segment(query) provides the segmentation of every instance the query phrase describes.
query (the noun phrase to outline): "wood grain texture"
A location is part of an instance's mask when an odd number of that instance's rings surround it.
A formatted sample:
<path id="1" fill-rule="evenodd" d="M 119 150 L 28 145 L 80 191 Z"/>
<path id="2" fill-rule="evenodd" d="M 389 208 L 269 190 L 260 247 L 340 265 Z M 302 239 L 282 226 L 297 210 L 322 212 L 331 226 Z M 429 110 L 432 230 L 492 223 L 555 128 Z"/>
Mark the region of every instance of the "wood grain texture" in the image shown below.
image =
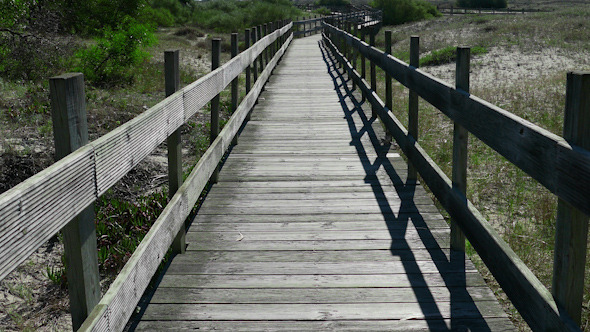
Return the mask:
<path id="1" fill-rule="evenodd" d="M 381 142 L 384 134 L 379 123 L 365 117 L 358 95 L 350 92 L 334 68 L 334 63 L 317 36 L 294 40 L 268 83 L 240 137 L 240 144 L 233 148 L 220 171 L 219 182 L 211 187 L 187 234 L 187 253 L 174 258 L 139 318 L 137 329 L 181 329 L 185 326 L 215 329 L 288 330 L 292 327 L 312 331 L 335 327 L 363 330 L 397 328 L 419 329 L 456 327 L 466 322 L 483 330 L 511 330 L 509 321 L 471 262 L 449 252 L 449 227 L 421 186 L 415 182 L 405 183 L 405 165 L 400 155 Z M 241 327 L 230 321 L 245 322 Z"/>

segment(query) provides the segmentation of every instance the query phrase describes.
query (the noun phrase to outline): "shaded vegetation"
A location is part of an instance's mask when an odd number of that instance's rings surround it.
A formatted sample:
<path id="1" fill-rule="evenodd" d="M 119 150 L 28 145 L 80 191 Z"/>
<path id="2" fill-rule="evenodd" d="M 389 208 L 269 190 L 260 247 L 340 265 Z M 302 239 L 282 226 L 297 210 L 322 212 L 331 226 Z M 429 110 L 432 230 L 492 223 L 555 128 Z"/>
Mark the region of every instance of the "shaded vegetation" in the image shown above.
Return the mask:
<path id="1" fill-rule="evenodd" d="M 506 8 L 507 6 L 507 0 L 458 0 L 456 4 L 460 7 L 467 8 Z"/>
<path id="2" fill-rule="evenodd" d="M 457 48 L 452 46 L 449 46 L 442 49 L 437 50 L 433 51 L 429 54 L 421 58 L 419 62 L 420 66 L 439 65 L 453 62 L 456 60 Z M 487 53 L 487 49 L 482 47 L 476 46 L 472 47 L 470 52 L 472 56 Z"/>
<path id="3" fill-rule="evenodd" d="M 292 18 L 296 17 L 301 13 L 299 9 L 295 8 L 290 0 L 248 0 L 244 1 L 226 0 L 212 0 L 214 1 L 201 2 L 196 4 L 191 20 L 199 26 L 221 32 L 235 32 L 246 28 L 280 20 Z"/>
<path id="4" fill-rule="evenodd" d="M 438 11 L 435 6 L 428 2 L 421 0 L 373 0 L 371 3 L 372 6 L 383 11 L 383 23 L 387 25 L 396 25 L 436 17 L 441 15 Z"/>

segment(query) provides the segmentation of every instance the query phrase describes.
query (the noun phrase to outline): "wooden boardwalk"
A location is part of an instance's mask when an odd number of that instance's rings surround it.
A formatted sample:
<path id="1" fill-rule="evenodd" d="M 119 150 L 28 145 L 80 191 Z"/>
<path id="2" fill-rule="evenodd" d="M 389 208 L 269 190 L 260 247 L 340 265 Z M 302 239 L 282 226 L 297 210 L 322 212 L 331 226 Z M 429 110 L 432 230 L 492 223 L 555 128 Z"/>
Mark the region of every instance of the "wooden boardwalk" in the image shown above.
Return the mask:
<path id="1" fill-rule="evenodd" d="M 470 260 L 449 252 L 449 228 L 422 187 L 405 181 L 407 166 L 399 155 L 386 144 L 379 124 L 365 116 L 370 110 L 350 88 L 335 69 L 331 57 L 321 45 L 319 35 L 295 40 L 271 78 L 240 138 L 220 172 L 219 182 L 213 186 L 187 234 L 188 252 L 173 259 L 135 328 L 139 330 L 331 330 L 441 330 L 502 331 L 515 329 Z"/>

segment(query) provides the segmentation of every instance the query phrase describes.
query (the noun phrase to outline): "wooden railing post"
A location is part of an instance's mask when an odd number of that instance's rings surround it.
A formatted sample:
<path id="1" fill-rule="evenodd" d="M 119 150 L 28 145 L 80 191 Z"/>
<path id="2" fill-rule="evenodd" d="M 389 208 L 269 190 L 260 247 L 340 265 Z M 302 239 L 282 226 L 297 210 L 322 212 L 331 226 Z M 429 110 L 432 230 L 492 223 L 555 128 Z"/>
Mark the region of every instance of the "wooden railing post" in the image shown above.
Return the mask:
<path id="1" fill-rule="evenodd" d="M 353 69 L 356 70 L 358 66 L 357 65 L 357 58 L 358 54 L 357 50 L 353 47 L 353 59 L 352 61 Z M 358 37 L 358 26 L 357 24 L 353 24 L 353 27 L 352 32 L 355 37 Z M 355 88 L 356 84 L 354 80 L 353 81 L 353 88 Z"/>
<path id="2" fill-rule="evenodd" d="M 268 65 L 269 61 L 269 49 L 270 48 L 266 47 L 263 52 L 265 65 Z M 263 25 L 263 37 L 268 35 L 268 24 L 266 23 L 264 24 Z M 260 70 L 262 71 L 265 69 L 263 68 Z"/>
<path id="3" fill-rule="evenodd" d="M 263 37 L 262 32 L 262 25 L 258 25 L 256 28 L 256 32 L 257 36 L 256 41 L 260 41 L 262 38 Z M 264 69 L 264 60 L 263 53 L 261 53 L 259 57 L 259 73 L 262 73 Z"/>
<path id="4" fill-rule="evenodd" d="M 181 128 L 179 128 L 167 137 L 168 161 L 168 177 L 169 187 L 168 198 L 172 198 L 178 189 L 182 184 L 183 180 L 182 157 Z M 167 97 L 173 94 L 180 88 L 179 54 L 178 50 L 165 51 L 164 57 L 165 61 L 165 95 Z M 185 227 L 181 227 L 172 244 L 173 253 L 184 254 L 186 249 L 186 243 L 185 238 L 186 234 Z"/>
<path id="5" fill-rule="evenodd" d="M 238 76 L 232 80 L 231 87 L 231 110 L 232 114 L 237 110 L 238 106 L 238 92 L 239 94 L 238 85 Z M 238 33 L 231 33 L 231 57 L 233 58 L 238 55 Z M 232 145 L 238 145 L 238 133 L 232 139 Z"/>
<path id="6" fill-rule="evenodd" d="M 557 302 L 566 310 L 569 315 L 577 324 L 581 324 L 581 316 L 583 295 L 588 231 L 588 216 L 564 201 L 558 198 L 554 263 L 552 293 Z M 566 100 L 563 137 L 570 143 L 590 151 L 590 73 L 570 72 L 567 77 Z"/>
<path id="7" fill-rule="evenodd" d="M 258 78 L 258 58 L 254 58 L 253 61 L 253 78 L 254 84 L 255 84 Z M 251 30 L 251 45 L 255 45 L 258 40 L 257 35 L 257 28 L 255 27 L 254 26 Z"/>
<path id="8" fill-rule="evenodd" d="M 100 300 L 101 293 L 99 280 L 97 245 L 94 205 L 93 203 L 74 218 L 62 229 L 66 264 L 69 295 L 73 329 L 77 330 Z M 54 77 L 49 79 L 52 117 L 54 134 L 55 152 L 55 160 L 59 160 L 88 143 L 88 132 L 84 85 L 84 76 L 80 73 L 72 73 Z"/>
<path id="9" fill-rule="evenodd" d="M 366 77 L 366 62 L 365 57 L 363 53 L 359 53 L 361 54 L 361 78 L 365 79 Z M 365 28 L 363 27 L 361 27 L 361 41 L 365 42 L 366 37 Z"/>
<path id="10" fill-rule="evenodd" d="M 217 137 L 219 133 L 219 109 L 220 93 L 211 99 L 211 112 L 210 135 L 210 143 L 212 144 Z M 211 64 L 211 69 L 212 71 L 218 68 L 220 64 L 221 42 L 221 38 L 213 38 L 212 41 Z M 214 172 L 211 177 L 211 183 L 217 183 L 218 179 L 219 171 L 219 167 Z"/>
<path id="11" fill-rule="evenodd" d="M 375 92 L 377 92 L 376 71 L 376 66 L 374 61 L 370 61 L 370 73 L 371 89 Z M 373 48 L 375 45 L 375 33 L 371 30 L 370 37 L 370 44 Z M 372 113 L 372 117 L 375 118 L 377 117 L 377 110 L 375 105 L 371 105 Z"/>
<path id="12" fill-rule="evenodd" d="M 455 122 L 454 124 L 453 143 L 453 156 L 452 183 L 453 187 L 465 195 L 467 183 L 467 157 L 468 131 L 463 127 Z M 457 47 L 456 77 L 456 89 L 461 90 L 466 93 L 469 93 L 470 48 L 466 47 Z M 465 251 L 465 236 L 461 230 L 456 220 L 451 219 L 451 249 L 463 252 Z"/>
<path id="13" fill-rule="evenodd" d="M 419 102 L 418 95 L 415 91 L 411 90 L 409 91 L 408 124 L 408 131 L 411 136 L 417 141 L 418 140 L 419 112 Z M 411 36 L 410 45 L 410 66 L 417 68 L 419 67 L 419 36 Z M 408 173 L 407 182 L 417 182 L 417 171 L 411 162 L 408 165 Z"/>
<path id="14" fill-rule="evenodd" d="M 251 67 L 250 65 L 246 67 L 245 74 L 245 89 L 247 95 L 250 91 L 251 87 Z M 245 49 L 248 49 L 250 46 L 250 29 L 245 29 Z"/>
<path id="15" fill-rule="evenodd" d="M 390 111 L 392 108 L 392 79 L 389 73 L 386 70 L 385 81 L 385 102 L 386 106 Z M 392 46 L 391 39 L 392 31 L 390 30 L 386 30 L 385 33 L 385 53 L 390 55 L 392 50 Z"/>

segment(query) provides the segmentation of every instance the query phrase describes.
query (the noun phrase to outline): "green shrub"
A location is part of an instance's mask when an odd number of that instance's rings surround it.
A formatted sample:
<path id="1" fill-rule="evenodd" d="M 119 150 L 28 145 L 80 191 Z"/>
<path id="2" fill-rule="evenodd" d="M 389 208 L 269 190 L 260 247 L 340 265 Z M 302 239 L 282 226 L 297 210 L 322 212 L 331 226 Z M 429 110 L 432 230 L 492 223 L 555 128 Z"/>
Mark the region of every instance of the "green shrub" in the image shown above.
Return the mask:
<path id="1" fill-rule="evenodd" d="M 325 7 L 321 7 L 319 8 L 314 10 L 313 12 L 320 15 L 324 16 L 331 15 L 331 10 Z"/>
<path id="2" fill-rule="evenodd" d="M 76 57 L 80 60 L 77 70 L 82 72 L 89 81 L 98 86 L 110 86 L 131 83 L 133 79 L 133 70 L 136 66 L 149 57 L 149 53 L 143 50 L 144 47 L 151 45 L 155 42 L 155 38 L 150 28 L 141 24 L 129 17 L 126 17 L 121 25 L 114 30 L 109 27 L 104 28 L 102 37 L 97 38 L 96 44 L 88 48 L 81 50 L 76 53 Z"/>
<path id="3" fill-rule="evenodd" d="M 61 39 L 57 41 L 52 37 L 60 31 L 60 9 L 58 1 L 36 1 L 32 0 L 6 1 L 0 0 L 0 49 L 0 76 L 9 79 L 40 80 L 52 67 L 60 67 L 63 63 L 62 58 L 69 50 L 69 46 L 60 44 Z"/>
<path id="4" fill-rule="evenodd" d="M 176 19 L 168 9 L 162 8 L 157 9 L 152 7 L 147 6 L 142 12 L 139 19 L 143 22 L 150 22 L 153 26 L 167 27 L 174 26 L 176 22 Z"/>
<path id="5" fill-rule="evenodd" d="M 374 0 L 370 5 L 383 11 L 383 23 L 387 25 L 394 25 L 436 17 L 441 15 L 434 5 L 422 0 Z"/>
<path id="6" fill-rule="evenodd" d="M 430 66 L 445 64 L 450 63 L 456 60 L 456 47 L 450 46 L 442 49 L 433 51 L 429 54 L 420 59 L 420 66 Z M 483 54 L 488 52 L 486 48 L 477 46 L 471 48 L 471 55 Z"/>
<path id="7" fill-rule="evenodd" d="M 345 6 L 350 5 L 350 1 L 348 0 L 319 0 L 314 3 L 318 6 L 331 6 L 329 7 Z"/>
<path id="8" fill-rule="evenodd" d="M 82 1 L 76 0 L 63 0 L 64 25 L 70 30 L 90 35 L 101 35 L 105 28 L 117 29 L 128 17 L 134 18 L 138 18 L 146 4 L 146 0 L 86 0 Z"/>

